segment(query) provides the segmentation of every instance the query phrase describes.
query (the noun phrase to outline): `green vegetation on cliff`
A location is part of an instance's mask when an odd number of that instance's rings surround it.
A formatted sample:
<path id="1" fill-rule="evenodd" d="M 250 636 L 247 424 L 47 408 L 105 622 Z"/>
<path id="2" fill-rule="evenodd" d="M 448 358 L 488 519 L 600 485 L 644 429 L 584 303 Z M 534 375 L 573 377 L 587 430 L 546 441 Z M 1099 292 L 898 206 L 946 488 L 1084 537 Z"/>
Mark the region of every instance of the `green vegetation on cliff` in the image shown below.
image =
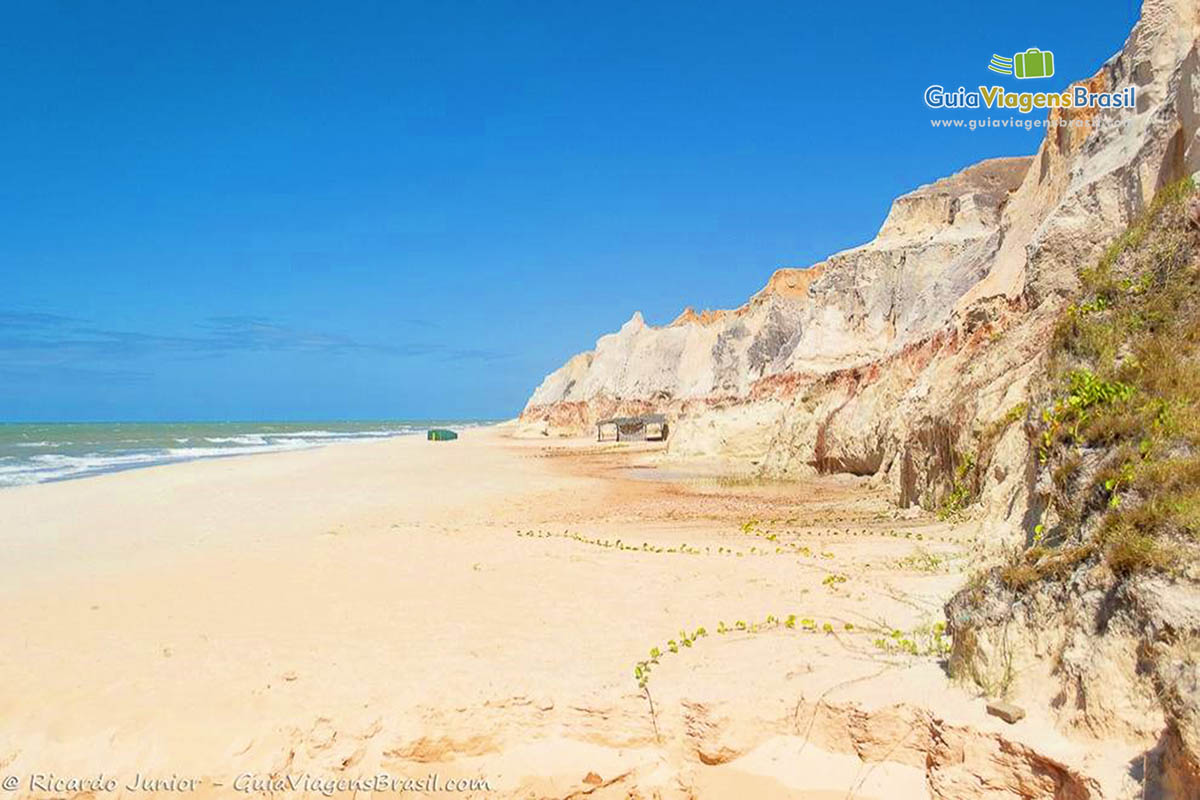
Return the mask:
<path id="1" fill-rule="evenodd" d="M 1200 274 L 1198 233 L 1187 212 L 1194 188 L 1189 179 L 1162 189 L 1147 212 L 1114 243 L 1097 263 L 1081 273 L 1081 295 L 1064 310 L 1054 330 L 1048 362 L 1049 397 L 1042 407 L 1036 433 L 1039 468 L 1047 471 L 1054 486 L 1032 544 L 1003 571 L 1003 581 L 1015 588 L 1054 574 L 1064 574 L 1076 564 L 1098 554 L 1117 575 L 1149 570 L 1181 573 L 1195 564 L 1200 537 Z"/>

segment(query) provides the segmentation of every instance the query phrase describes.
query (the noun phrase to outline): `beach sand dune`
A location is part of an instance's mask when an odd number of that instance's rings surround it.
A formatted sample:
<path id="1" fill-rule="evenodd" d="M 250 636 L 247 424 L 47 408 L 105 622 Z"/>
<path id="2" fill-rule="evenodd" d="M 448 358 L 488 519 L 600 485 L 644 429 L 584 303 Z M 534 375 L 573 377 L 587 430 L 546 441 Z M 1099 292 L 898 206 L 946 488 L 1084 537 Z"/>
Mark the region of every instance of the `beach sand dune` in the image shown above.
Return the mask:
<path id="1" fill-rule="evenodd" d="M 373 796 L 359 780 L 385 772 L 391 779 L 482 778 L 489 785 L 456 796 L 513 797 L 928 797 L 932 715 L 942 736 L 1005 752 L 998 736 L 1024 738 L 1070 762 L 1086 754 L 1055 738 L 1036 712 L 1014 729 L 984 714 L 982 702 L 949 685 L 935 657 L 884 652 L 874 642 L 884 630 L 915 631 L 940 619 L 940 605 L 959 583 L 972 546 L 962 529 L 888 506 L 884 492 L 847 477 L 794 484 L 760 484 L 659 466 L 657 447 L 515 441 L 498 428 L 467 431 L 452 444 L 404 438 L 168 466 L 0 491 L 0 545 L 5 576 L 0 592 L 0 775 L 22 780 L 14 796 L 52 796 L 30 785 L 31 776 L 116 779 L 120 787 L 91 796 L 174 795 L 121 788 L 136 780 L 194 780 L 193 798 L 273 787 L 276 796 Z M 634 667 L 654 646 L 664 651 L 644 693 L 635 682 Z M 407 796 L 445 796 L 410 783 Z M 699 627 L 709 635 L 680 644 Z"/>

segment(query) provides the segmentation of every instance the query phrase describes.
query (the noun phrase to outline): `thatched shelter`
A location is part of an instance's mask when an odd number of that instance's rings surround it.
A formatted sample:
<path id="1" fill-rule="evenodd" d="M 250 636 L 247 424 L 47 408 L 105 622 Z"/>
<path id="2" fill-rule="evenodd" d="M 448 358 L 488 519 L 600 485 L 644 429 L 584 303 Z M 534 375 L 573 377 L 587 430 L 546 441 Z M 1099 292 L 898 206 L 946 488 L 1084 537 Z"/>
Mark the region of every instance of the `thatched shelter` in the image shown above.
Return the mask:
<path id="1" fill-rule="evenodd" d="M 665 416 L 661 414 L 649 414 L 640 416 L 618 417 L 599 421 L 596 425 L 597 433 L 597 441 L 611 440 L 618 441 L 663 441 L 668 437 L 669 427 Z"/>

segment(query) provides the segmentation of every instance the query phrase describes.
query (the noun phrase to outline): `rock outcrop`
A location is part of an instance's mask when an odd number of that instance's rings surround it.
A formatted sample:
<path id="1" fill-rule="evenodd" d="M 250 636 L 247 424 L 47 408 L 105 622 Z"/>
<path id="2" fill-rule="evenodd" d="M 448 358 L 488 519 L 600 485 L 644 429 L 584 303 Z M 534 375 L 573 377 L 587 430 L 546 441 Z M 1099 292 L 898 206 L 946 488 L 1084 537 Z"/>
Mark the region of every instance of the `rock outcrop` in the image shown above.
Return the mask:
<path id="1" fill-rule="evenodd" d="M 1097 91 L 1137 87 L 1136 109 L 1053 109 L 1044 141 L 1034 156 L 988 160 L 896 199 L 875 240 L 804 269 L 781 269 L 740 309 L 697 313 L 689 308 L 667 327 L 652 327 L 637 312 L 622 328 L 545 378 L 520 415 L 526 433 L 579 433 L 600 417 L 655 411 L 672 417 L 671 456 L 729 456 L 775 477 L 811 471 L 841 471 L 885 477 L 902 505 L 942 503 L 956 491 L 955 479 L 982 429 L 1000 425 L 1026 399 L 1054 317 L 1077 285 L 1078 267 L 1093 260 L 1164 185 L 1200 168 L 1196 0 L 1149 0 L 1124 48 L 1083 84 Z M 975 454 L 971 489 L 1002 517 L 1020 520 L 1027 448 L 1015 427 L 990 430 L 989 452 Z"/>

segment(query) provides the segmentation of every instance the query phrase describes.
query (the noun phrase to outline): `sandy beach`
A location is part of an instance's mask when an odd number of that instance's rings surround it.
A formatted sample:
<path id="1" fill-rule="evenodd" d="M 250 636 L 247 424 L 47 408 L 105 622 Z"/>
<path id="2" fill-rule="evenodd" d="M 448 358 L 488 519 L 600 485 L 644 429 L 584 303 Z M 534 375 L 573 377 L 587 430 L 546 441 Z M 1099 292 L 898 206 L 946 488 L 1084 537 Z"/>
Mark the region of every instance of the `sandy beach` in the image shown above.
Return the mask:
<path id="1" fill-rule="evenodd" d="M 475 800 L 1200 800 L 1200 0 L 1001 4 L 985 17 L 966 3 L 629 3 L 10 3 L 6 17 L 0 314 L 0 800 L 471 798 Z"/>
<path id="2" fill-rule="evenodd" d="M 1013 727 L 985 714 L 982 700 L 948 683 L 935 655 L 880 648 L 875 639 L 930 626 L 971 562 L 970 530 L 888 505 L 884 492 L 850 476 L 793 484 L 748 481 L 663 462 L 659 446 L 513 440 L 503 426 L 468 431 L 455 443 L 431 443 L 412 437 L 173 465 L 0 491 L 4 579 L 0 594 L 0 774 L 21 781 L 12 796 L 141 796 L 153 794 L 203 796 L 389 796 L 394 791 L 352 782 L 368 776 L 440 780 L 437 792 L 410 783 L 408 796 L 445 796 L 448 778 L 487 781 L 452 794 L 471 797 L 929 797 L 931 748 L 976 749 L 995 774 L 1026 780 L 1018 742 L 1026 741 L 1070 764 L 1087 764 L 1087 749 L 1060 741 L 1037 712 Z M 663 652 L 643 693 L 633 672 L 653 646 Z M 115 792 L 71 783 L 45 792 L 45 780 L 92 779 L 117 780 Z M 938 779 L 954 777 L 952 757 Z"/>

